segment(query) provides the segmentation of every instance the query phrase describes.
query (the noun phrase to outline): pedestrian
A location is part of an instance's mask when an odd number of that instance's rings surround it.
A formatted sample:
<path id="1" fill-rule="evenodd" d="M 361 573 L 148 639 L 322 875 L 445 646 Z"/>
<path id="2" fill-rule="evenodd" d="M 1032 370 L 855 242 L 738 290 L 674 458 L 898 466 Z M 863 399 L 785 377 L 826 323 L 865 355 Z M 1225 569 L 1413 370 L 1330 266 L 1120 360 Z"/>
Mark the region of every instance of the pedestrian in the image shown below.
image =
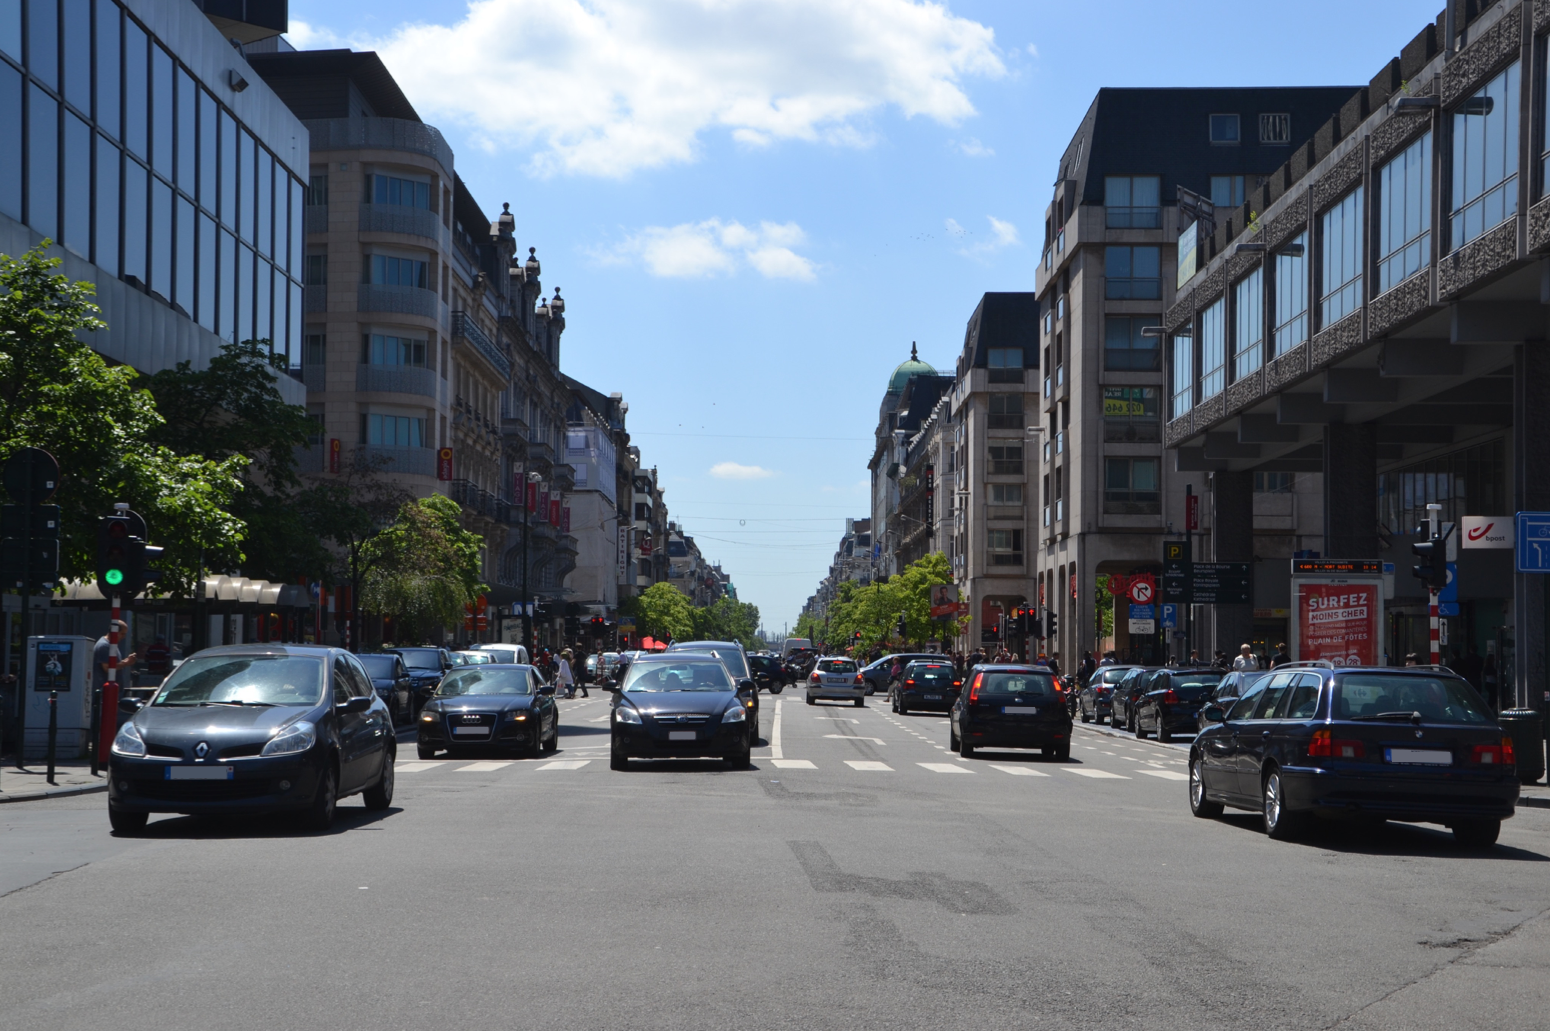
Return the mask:
<path id="1" fill-rule="evenodd" d="M 1117 658 L 1115 650 L 1107 650 L 1099 664 L 1101 666 L 1112 666 L 1117 665 Z"/>
<path id="2" fill-rule="evenodd" d="M 1225 652 L 1221 650 L 1215 650 L 1211 668 L 1225 672 L 1231 669 L 1231 663 L 1228 659 Z"/>
<path id="3" fill-rule="evenodd" d="M 558 690 L 563 692 L 566 698 L 574 698 L 576 685 L 574 676 L 570 665 L 571 653 L 570 649 L 564 649 L 560 654 L 556 675 Z M 585 686 L 583 690 L 585 695 Z"/>
<path id="4" fill-rule="evenodd" d="M 1404 664 L 1407 667 L 1419 665 L 1419 658 L 1418 653 L 1414 652 L 1406 653 Z"/>
<path id="5" fill-rule="evenodd" d="M 1499 712 L 1499 690 L 1500 678 L 1495 654 L 1488 654 L 1484 661 L 1481 674 L 1482 684 L 1482 691 L 1493 712 Z"/>
<path id="6" fill-rule="evenodd" d="M 1190 667 L 1198 667 L 1202 665 L 1199 655 L 1198 649 L 1192 648 L 1189 653 L 1188 662 Z"/>
<path id="7" fill-rule="evenodd" d="M 1242 643 L 1239 655 L 1233 659 L 1231 666 L 1233 671 L 1256 671 L 1260 668 L 1258 658 L 1253 652 L 1250 643 Z"/>
<path id="8" fill-rule="evenodd" d="M 93 667 L 95 671 L 95 687 L 100 688 L 109 682 L 110 658 L 115 652 L 119 655 L 118 666 L 119 670 L 126 670 L 134 664 L 138 657 L 137 653 L 122 654 L 122 646 L 116 647 L 110 644 L 109 634 L 104 634 L 96 643 L 94 648 Z M 110 624 L 110 632 L 113 625 L 117 626 L 121 645 L 127 636 L 128 630 L 127 624 L 121 620 L 112 620 Z M 121 686 L 129 683 L 127 673 L 119 676 L 118 682 Z"/>
<path id="9" fill-rule="evenodd" d="M 1060 675 L 1060 665 L 1057 657 L 1051 655 L 1048 660 L 1047 664 L 1053 674 L 1058 678 Z"/>
<path id="10" fill-rule="evenodd" d="M 1077 672 L 1080 686 L 1085 687 L 1096 668 L 1097 664 L 1090 650 L 1083 653 L 1083 658 Z"/>
<path id="11" fill-rule="evenodd" d="M 1275 646 L 1275 652 L 1270 661 L 1270 668 L 1275 668 L 1291 661 L 1286 645 L 1283 641 Z"/>

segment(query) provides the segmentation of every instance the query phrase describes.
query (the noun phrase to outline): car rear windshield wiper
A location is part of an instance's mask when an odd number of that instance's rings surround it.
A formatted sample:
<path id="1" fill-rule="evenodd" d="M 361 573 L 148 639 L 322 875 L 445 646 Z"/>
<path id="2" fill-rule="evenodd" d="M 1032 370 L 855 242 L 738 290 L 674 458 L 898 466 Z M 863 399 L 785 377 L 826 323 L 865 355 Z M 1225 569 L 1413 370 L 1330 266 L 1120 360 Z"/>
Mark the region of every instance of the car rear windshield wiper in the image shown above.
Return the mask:
<path id="1" fill-rule="evenodd" d="M 1389 712 L 1374 714 L 1353 716 L 1348 718 L 1358 721 L 1405 720 L 1420 722 L 1422 718 L 1422 713 L 1411 711 L 1404 712 Z"/>

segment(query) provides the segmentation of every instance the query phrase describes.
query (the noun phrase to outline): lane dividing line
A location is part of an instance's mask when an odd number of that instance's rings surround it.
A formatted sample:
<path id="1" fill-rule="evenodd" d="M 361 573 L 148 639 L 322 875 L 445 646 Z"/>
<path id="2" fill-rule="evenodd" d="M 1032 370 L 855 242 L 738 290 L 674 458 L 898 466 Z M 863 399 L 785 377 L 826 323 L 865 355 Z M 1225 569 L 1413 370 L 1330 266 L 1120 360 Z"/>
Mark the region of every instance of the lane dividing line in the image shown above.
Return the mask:
<path id="1" fill-rule="evenodd" d="M 845 764 L 859 771 L 870 772 L 894 772 L 893 768 L 882 762 L 874 761 L 850 760 L 845 760 Z"/>
<path id="2" fill-rule="evenodd" d="M 1146 769 L 1137 771 L 1144 774 L 1168 780 L 1182 781 L 1186 781 L 1190 778 L 1187 773 L 1169 770 L 1160 770 Z"/>
<path id="3" fill-rule="evenodd" d="M 939 773 L 968 773 L 972 774 L 972 771 L 960 766 L 949 763 L 931 763 L 921 762 L 916 764 L 932 772 Z"/>
<path id="4" fill-rule="evenodd" d="M 772 759 L 777 760 L 781 759 L 783 755 L 781 740 L 782 718 L 784 703 L 784 699 L 775 705 L 775 711 L 770 733 L 770 754 Z"/>
<path id="5" fill-rule="evenodd" d="M 1048 777 L 1051 775 L 1045 771 L 1026 767 L 1001 765 L 991 764 L 991 768 L 1016 776 Z"/>
<path id="6" fill-rule="evenodd" d="M 1096 769 L 1088 769 L 1066 768 L 1066 771 L 1077 775 L 1095 779 L 1131 779 L 1129 777 Z"/>
<path id="7" fill-rule="evenodd" d="M 510 761 L 481 761 L 471 763 L 457 768 L 457 772 L 490 772 L 502 769 L 514 764 Z"/>
<path id="8" fill-rule="evenodd" d="M 419 761 L 407 761 L 403 762 L 395 762 L 394 767 L 395 774 L 415 773 L 441 765 L 435 762 Z"/>
<path id="9" fill-rule="evenodd" d="M 862 736 L 838 734 L 828 734 L 823 736 L 828 739 L 858 740 L 871 742 L 881 746 L 887 744 L 884 740 L 879 738 Z"/>
<path id="10" fill-rule="evenodd" d="M 782 769 L 817 769 L 814 763 L 808 760 L 802 759 L 794 759 L 772 758 L 771 762 L 774 767 Z"/>
<path id="11" fill-rule="evenodd" d="M 549 762 L 535 768 L 539 771 L 550 770 L 574 770 L 579 769 L 589 764 L 593 760 L 587 759 L 581 759 L 579 760 L 562 760 Z"/>

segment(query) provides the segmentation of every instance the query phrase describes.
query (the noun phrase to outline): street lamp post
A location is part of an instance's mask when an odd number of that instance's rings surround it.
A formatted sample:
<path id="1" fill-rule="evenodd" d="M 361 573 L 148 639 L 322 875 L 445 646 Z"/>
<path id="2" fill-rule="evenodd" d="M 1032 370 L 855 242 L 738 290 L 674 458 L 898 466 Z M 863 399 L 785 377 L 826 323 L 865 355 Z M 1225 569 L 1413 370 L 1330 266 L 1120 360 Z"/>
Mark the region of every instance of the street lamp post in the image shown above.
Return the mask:
<path id="1" fill-rule="evenodd" d="M 533 658 L 532 617 L 531 595 L 529 589 L 529 554 L 530 512 L 527 496 L 528 485 L 537 483 L 541 476 L 535 472 L 529 472 L 525 478 L 523 495 L 520 501 L 523 513 L 522 589 L 523 627 L 524 644 L 530 663 Z"/>

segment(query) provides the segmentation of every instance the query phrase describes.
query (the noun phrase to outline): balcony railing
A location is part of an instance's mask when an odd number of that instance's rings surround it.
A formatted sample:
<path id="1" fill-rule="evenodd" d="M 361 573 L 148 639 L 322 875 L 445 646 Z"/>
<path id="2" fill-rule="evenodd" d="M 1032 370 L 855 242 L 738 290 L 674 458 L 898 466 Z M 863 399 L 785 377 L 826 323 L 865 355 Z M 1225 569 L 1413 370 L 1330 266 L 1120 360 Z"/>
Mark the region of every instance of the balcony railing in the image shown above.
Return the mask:
<path id="1" fill-rule="evenodd" d="M 436 214 L 428 209 L 399 205 L 363 203 L 359 205 L 359 228 L 361 232 L 383 232 L 417 236 L 436 241 L 441 239 L 442 226 Z"/>
<path id="2" fill-rule="evenodd" d="M 362 148 L 407 151 L 436 159 L 450 176 L 453 169 L 453 153 L 440 132 L 432 126 L 420 122 L 386 117 L 342 118 L 308 120 L 304 122 L 310 133 L 310 149 L 313 156 L 325 151 Z"/>
<path id="3" fill-rule="evenodd" d="M 304 210 L 305 214 L 305 233 L 325 233 L 328 229 L 328 209 L 326 205 L 307 205 Z"/>
<path id="4" fill-rule="evenodd" d="M 390 392 L 432 397 L 437 397 L 436 373 L 433 369 L 407 366 L 361 364 L 358 368 L 356 390 L 363 392 Z"/>
<path id="5" fill-rule="evenodd" d="M 477 513 L 492 519 L 496 517 L 498 500 L 495 495 L 465 479 L 452 480 L 447 495 L 460 505 Z"/>
<path id="6" fill-rule="evenodd" d="M 358 310 L 364 312 L 378 312 L 416 315 L 436 320 L 439 316 L 437 295 L 434 291 L 412 286 L 361 284 L 358 288 Z"/>
<path id="7" fill-rule="evenodd" d="M 304 307 L 306 313 L 322 313 L 327 311 L 327 285 L 309 285 L 304 287 Z"/>
<path id="8" fill-rule="evenodd" d="M 373 446 L 367 445 L 359 449 L 360 458 L 367 467 L 389 474 L 436 476 L 436 454 L 434 449 L 426 448 Z"/>
<path id="9" fill-rule="evenodd" d="M 466 311 L 453 311 L 452 316 L 452 334 L 455 341 L 461 339 L 469 343 L 496 368 L 504 379 L 509 379 L 511 367 L 510 360 L 479 326 L 476 321 Z"/>

